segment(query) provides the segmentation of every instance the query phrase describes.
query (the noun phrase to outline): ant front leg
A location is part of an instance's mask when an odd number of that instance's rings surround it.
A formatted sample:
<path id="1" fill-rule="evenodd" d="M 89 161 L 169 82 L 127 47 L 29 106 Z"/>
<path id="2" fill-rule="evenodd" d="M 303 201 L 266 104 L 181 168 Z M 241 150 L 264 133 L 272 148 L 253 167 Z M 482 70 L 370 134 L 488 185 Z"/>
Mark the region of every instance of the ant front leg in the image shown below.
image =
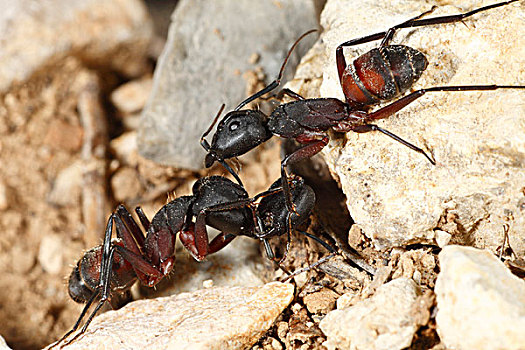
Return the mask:
<path id="1" fill-rule="evenodd" d="M 297 141 L 305 145 L 299 149 L 288 155 L 285 158 L 281 163 L 281 182 L 286 202 L 287 209 L 296 213 L 295 207 L 292 201 L 292 196 L 288 180 L 288 175 L 286 170 L 287 166 L 293 164 L 302 160 L 310 158 L 321 151 L 328 143 L 329 139 L 325 133 L 319 132 L 308 132 L 296 137 Z M 321 137 L 321 139 L 317 138 Z"/>
<path id="2" fill-rule="evenodd" d="M 196 224 L 191 223 L 180 233 L 179 237 L 184 247 L 185 247 L 195 260 L 202 261 L 210 254 L 212 254 L 224 248 L 237 237 L 234 235 L 222 232 L 218 235 L 209 243 L 205 220 L 205 215 L 203 215 L 204 219 L 198 219 Z"/>
<path id="3" fill-rule="evenodd" d="M 151 223 L 149 219 L 147 217 L 143 210 L 140 206 L 139 206 L 135 208 L 135 211 L 145 231 L 149 231 L 148 230 Z"/>
<path id="4" fill-rule="evenodd" d="M 232 241 L 237 236 L 222 232 L 210 242 L 209 241 L 206 225 L 206 216 L 213 212 L 224 212 L 245 207 L 250 206 L 253 200 L 248 198 L 230 202 L 213 205 L 202 209 L 198 214 L 194 225 L 190 224 L 188 229 L 180 235 L 181 242 L 197 261 L 202 261 L 210 254 L 222 249 Z"/>
<path id="5" fill-rule="evenodd" d="M 283 88 L 275 97 L 279 100 L 282 100 L 283 97 L 286 96 L 298 101 L 299 100 L 305 100 L 305 98 L 297 93 L 287 88 Z"/>

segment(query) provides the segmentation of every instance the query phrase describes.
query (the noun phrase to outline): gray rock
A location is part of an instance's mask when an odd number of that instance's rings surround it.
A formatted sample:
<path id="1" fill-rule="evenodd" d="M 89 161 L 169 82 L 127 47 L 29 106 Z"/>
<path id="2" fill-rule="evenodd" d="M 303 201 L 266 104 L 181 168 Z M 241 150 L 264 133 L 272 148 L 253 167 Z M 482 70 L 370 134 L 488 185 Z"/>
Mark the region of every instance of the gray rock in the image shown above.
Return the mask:
<path id="1" fill-rule="evenodd" d="M 147 47 L 152 35 L 152 27 L 145 5 L 139 0 L 122 1 L 114 0 L 54 0 L 50 1 L 26 0 L 13 1 L 9 0 L 0 0 L 0 40 L 2 44 L 0 48 L 0 91 L 5 91 L 13 82 L 22 82 L 43 66 L 52 64 L 72 53 L 93 63 L 103 64 L 128 75 L 135 75 L 143 72 Z"/>
<path id="2" fill-rule="evenodd" d="M 345 309 L 332 311 L 321 321 L 320 326 L 322 330 L 327 336 L 327 340 L 324 344 L 329 350 L 338 349 L 367 349 L 371 350 L 380 349 L 403 349 L 409 346 L 418 327 L 416 314 L 411 311 L 415 306 L 419 291 L 417 286 L 412 280 L 405 278 L 399 278 L 383 285 L 377 289 L 376 293 L 371 297 Z"/>
<path id="3" fill-rule="evenodd" d="M 314 0 L 293 0 L 277 3 L 273 0 L 255 1 L 244 0 L 213 2 L 201 0 L 195 1 L 181 0 L 174 12 L 165 50 L 161 56 L 155 74 L 152 94 L 143 113 L 143 121 L 138 134 L 139 150 L 143 156 L 164 164 L 196 170 L 202 168 L 205 152 L 199 144 L 200 135 L 208 128 L 222 103 L 226 103 L 226 111 L 231 110 L 246 97 L 246 88 L 253 89 L 253 82 L 246 81 L 242 73 L 250 73 L 262 68 L 268 82 L 275 79 L 286 53 L 293 42 L 303 33 L 318 26 Z M 304 40 L 297 53 L 305 52 L 314 39 L 314 35 Z M 290 69 L 295 66 L 293 57 L 288 64 Z"/>
<path id="4" fill-rule="evenodd" d="M 519 255 L 525 253 L 525 243 L 518 235 L 525 227 L 525 197 L 522 189 L 525 182 L 525 134 L 523 91 L 500 90 L 484 92 L 429 93 L 388 119 L 377 121 L 378 125 L 423 148 L 435 157 L 437 165 L 433 166 L 421 155 L 379 133 L 358 134 L 351 131 L 341 138 L 333 138 L 322 152 L 335 177 L 340 179 L 351 216 L 380 249 L 420 242 L 444 244 L 449 239 L 443 234 L 436 238 L 436 229 L 451 234 L 450 242 L 494 248 L 501 244 L 503 237 L 503 222 L 511 221 L 510 243 Z M 407 45 L 422 51 L 429 58 L 429 66 L 413 89 L 444 85 L 495 84 L 517 85 L 525 83 L 524 45 L 518 45 L 525 30 L 525 22 L 521 17 L 523 3 L 516 3 L 478 14 L 459 23 L 399 30 L 391 43 Z M 325 47 L 324 73 L 320 96 L 344 98 L 337 76 L 335 49 L 342 42 L 385 30 L 431 8 L 428 2 L 407 0 L 387 3 L 375 0 L 330 0 L 321 15 L 321 24 L 325 30 L 321 37 Z M 440 6 L 428 17 L 465 12 L 483 5 L 478 3 L 464 7 Z M 380 44 L 376 42 L 345 49 L 347 62 Z M 483 4 L 495 3 L 487 0 Z"/>
<path id="5" fill-rule="evenodd" d="M 525 342 L 525 282 L 512 274 L 498 258 L 488 251 L 462 246 L 446 246 L 439 255 L 441 271 L 438 277 L 435 288 L 438 310 L 436 317 L 437 328 L 439 336 L 447 348 L 460 349 L 523 349 Z"/>
<path id="6" fill-rule="evenodd" d="M 293 300 L 294 290 L 293 285 L 273 282 L 260 287 L 251 288 L 239 287 L 212 288 L 189 293 L 185 293 L 170 297 L 136 301 L 117 311 L 110 311 L 96 318 L 82 337 L 63 349 L 98 349 L 102 348 L 155 349 L 245 349 L 251 347 L 270 327 L 283 310 Z"/>

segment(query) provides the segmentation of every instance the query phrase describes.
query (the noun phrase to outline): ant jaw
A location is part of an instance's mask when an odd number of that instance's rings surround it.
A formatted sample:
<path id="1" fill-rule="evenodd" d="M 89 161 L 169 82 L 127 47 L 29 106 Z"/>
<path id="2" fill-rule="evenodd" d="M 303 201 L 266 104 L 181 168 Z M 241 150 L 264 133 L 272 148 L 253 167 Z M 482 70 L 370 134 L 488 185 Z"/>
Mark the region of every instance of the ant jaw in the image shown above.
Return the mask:
<path id="1" fill-rule="evenodd" d="M 214 153 L 211 152 L 207 154 L 205 158 L 205 166 L 206 168 L 210 168 L 214 163 L 217 159 Z"/>
<path id="2" fill-rule="evenodd" d="M 169 258 L 161 262 L 160 267 L 160 271 L 161 271 L 163 275 L 167 275 L 172 271 L 174 262 L 174 258 L 172 257 Z"/>

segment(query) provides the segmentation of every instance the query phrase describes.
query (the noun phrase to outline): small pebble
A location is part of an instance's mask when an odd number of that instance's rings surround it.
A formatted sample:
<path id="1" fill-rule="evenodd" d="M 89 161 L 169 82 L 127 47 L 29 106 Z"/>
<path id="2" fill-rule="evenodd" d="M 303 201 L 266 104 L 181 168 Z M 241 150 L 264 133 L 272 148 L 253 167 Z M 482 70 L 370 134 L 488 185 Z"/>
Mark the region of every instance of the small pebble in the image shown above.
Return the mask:
<path id="1" fill-rule="evenodd" d="M 38 254 L 38 262 L 42 267 L 45 272 L 52 274 L 56 274 L 60 273 L 63 265 L 63 251 L 62 247 L 63 243 L 63 239 L 58 235 L 49 235 L 43 237 L 40 246 Z"/>
<path id="2" fill-rule="evenodd" d="M 143 109 L 152 89 L 152 77 L 131 81 L 120 86 L 111 93 L 111 101 L 119 111 L 125 115 L 128 115 L 139 111 Z"/>

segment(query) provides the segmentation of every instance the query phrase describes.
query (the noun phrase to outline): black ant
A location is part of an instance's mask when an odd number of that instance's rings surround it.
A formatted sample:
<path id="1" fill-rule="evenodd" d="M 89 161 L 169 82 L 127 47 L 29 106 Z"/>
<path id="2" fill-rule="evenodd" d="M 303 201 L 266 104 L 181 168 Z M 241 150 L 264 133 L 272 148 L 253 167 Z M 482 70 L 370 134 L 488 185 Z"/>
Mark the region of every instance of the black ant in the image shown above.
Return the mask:
<path id="1" fill-rule="evenodd" d="M 477 91 L 503 89 L 523 89 L 525 86 L 489 85 L 449 86 L 434 87 L 417 90 L 398 100 L 375 111 L 370 111 L 370 107 L 382 101 L 392 100 L 408 90 L 419 78 L 429 63 L 423 53 L 404 45 L 388 45 L 397 29 L 457 22 L 480 12 L 509 4 L 518 0 L 511 0 L 479 8 L 466 13 L 425 19 L 419 18 L 432 12 L 434 8 L 385 31 L 345 42 L 339 45 L 336 50 L 337 67 L 342 88 L 347 102 L 334 98 L 319 98 L 307 99 L 285 88 L 281 93 L 288 95 L 296 100 L 279 106 L 268 116 L 257 110 L 238 110 L 248 102 L 274 89 L 279 85 L 285 61 L 278 78 L 264 89 L 243 101 L 236 109 L 225 116 L 218 125 L 210 146 L 204 139 L 213 127 L 219 117 L 219 113 L 210 127 L 202 136 L 201 143 L 208 152 L 205 162 L 206 167 L 210 167 L 216 160 L 224 164 L 224 160 L 244 154 L 275 135 L 285 138 L 292 138 L 305 146 L 286 156 L 281 163 L 281 174 L 287 206 L 293 211 L 290 192 L 287 186 L 287 165 L 309 158 L 321 151 L 329 142 L 328 130 L 339 132 L 353 131 L 360 133 L 379 131 L 426 157 L 431 164 L 435 165 L 435 161 L 420 148 L 406 141 L 394 134 L 371 123 L 376 120 L 388 118 L 428 92 L 461 91 Z M 343 47 L 357 45 L 381 39 L 380 45 L 357 58 L 348 66 L 343 53 Z M 232 169 L 228 168 L 229 172 L 237 178 Z"/>
<path id="2" fill-rule="evenodd" d="M 291 177 L 289 186 L 292 191 L 292 201 L 298 212 L 289 215 L 284 198 L 280 193 L 282 189 L 279 178 L 267 191 L 250 198 L 243 187 L 224 177 L 212 176 L 199 179 L 193 186 L 193 195 L 179 197 L 164 205 L 150 221 L 140 207 L 134 209 L 147 235 L 123 205 L 118 206 L 107 222 L 103 244 L 88 250 L 75 266 L 70 276 L 68 289 L 71 297 L 74 301 L 86 304 L 73 328 L 52 346 L 57 345 L 77 330 L 93 303 L 98 299 L 98 303 L 87 319 L 82 328 L 69 342 L 84 333 L 94 317 L 106 301 L 110 301 L 112 295 L 126 293 L 137 280 L 147 287 L 153 287 L 168 275 L 174 267 L 175 240 L 177 233 L 183 245 L 197 261 L 202 261 L 208 255 L 216 252 L 228 245 L 234 238 L 241 235 L 261 240 L 264 244 L 268 258 L 275 262 L 288 274 L 279 264 L 285 259 L 289 244 L 291 231 L 304 222 L 310 215 L 315 203 L 315 195 L 312 189 L 298 176 Z M 267 239 L 288 233 L 287 249 L 279 263 Z M 334 255 L 336 249 L 309 233 L 298 231 L 320 243 Z M 206 224 L 222 232 L 209 242 Z M 114 224 L 117 238 L 111 240 Z M 327 260 L 327 256 L 308 268 Z"/>

